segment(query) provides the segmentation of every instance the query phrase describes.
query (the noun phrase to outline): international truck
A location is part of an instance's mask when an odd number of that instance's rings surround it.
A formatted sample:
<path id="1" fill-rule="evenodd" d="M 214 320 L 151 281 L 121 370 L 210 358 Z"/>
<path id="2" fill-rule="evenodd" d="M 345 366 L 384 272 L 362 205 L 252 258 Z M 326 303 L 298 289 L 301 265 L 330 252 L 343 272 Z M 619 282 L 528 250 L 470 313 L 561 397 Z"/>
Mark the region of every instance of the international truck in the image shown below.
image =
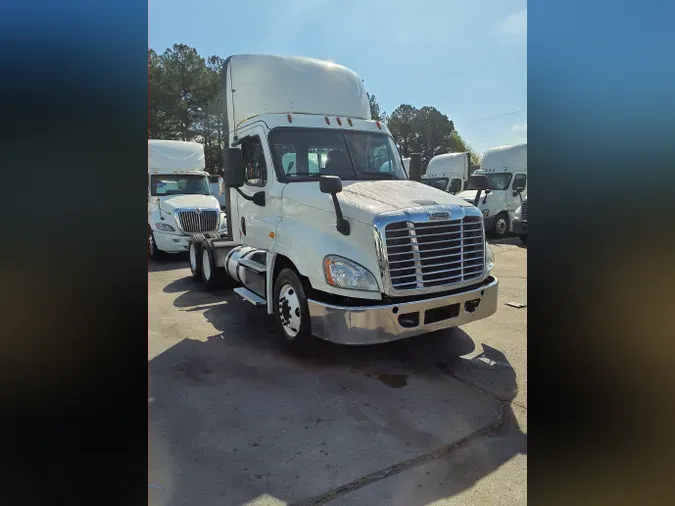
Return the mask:
<path id="1" fill-rule="evenodd" d="M 148 254 L 150 258 L 157 260 L 165 253 L 183 253 L 188 251 L 189 242 L 194 233 L 209 234 L 214 238 L 226 235 L 226 221 L 217 199 L 213 196 L 209 185 L 208 174 L 205 170 L 204 148 L 202 144 L 194 142 L 148 139 Z"/>
<path id="2" fill-rule="evenodd" d="M 473 174 L 488 176 L 491 185 L 478 204 L 485 221 L 485 229 L 496 237 L 501 238 L 513 231 L 513 221 L 515 211 L 522 203 L 527 194 L 527 143 L 515 145 L 490 148 L 484 153 L 479 169 Z M 468 190 L 457 194 L 468 202 L 473 202 L 476 194 L 476 190 Z"/>
<path id="3" fill-rule="evenodd" d="M 422 182 L 429 185 L 450 193 L 456 194 L 464 190 L 469 180 L 469 153 L 448 153 L 435 156 L 430 160 L 425 173 L 422 177 Z"/>
<path id="4" fill-rule="evenodd" d="M 367 345 L 407 338 L 489 317 L 497 308 L 498 280 L 491 274 L 495 259 L 485 239 L 481 211 L 462 199 L 409 178 L 391 134 L 384 124 L 371 118 L 367 95 L 360 78 L 351 70 L 336 63 L 307 58 L 248 54 L 228 57 L 222 70 L 223 118 L 229 145 L 224 151 L 224 176 L 227 189 L 228 238 L 216 239 L 195 234 L 189 245 L 191 275 L 209 289 L 230 285 L 239 296 L 274 317 L 281 336 L 291 346 L 302 346 L 315 337 L 347 345 Z"/>

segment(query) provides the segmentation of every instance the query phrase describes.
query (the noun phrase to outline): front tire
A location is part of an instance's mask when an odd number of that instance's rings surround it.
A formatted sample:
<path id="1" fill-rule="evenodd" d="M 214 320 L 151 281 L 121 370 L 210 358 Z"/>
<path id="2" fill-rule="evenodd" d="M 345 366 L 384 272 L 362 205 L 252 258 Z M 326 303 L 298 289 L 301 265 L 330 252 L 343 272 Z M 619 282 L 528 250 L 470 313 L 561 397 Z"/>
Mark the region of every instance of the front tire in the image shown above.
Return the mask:
<path id="1" fill-rule="evenodd" d="M 161 252 L 158 248 L 152 230 L 148 227 L 148 256 L 152 261 L 157 261 L 161 259 Z"/>
<path id="2" fill-rule="evenodd" d="M 287 344 L 296 347 L 303 346 L 313 339 L 311 332 L 311 324 L 307 299 L 301 280 L 293 270 L 286 268 L 279 273 L 276 279 L 274 289 L 274 298 L 275 318 Z"/>
<path id="3" fill-rule="evenodd" d="M 509 227 L 509 223 L 508 216 L 502 212 L 497 215 L 494 220 L 492 233 L 495 237 L 500 239 L 505 237 L 508 232 Z"/>
<path id="4" fill-rule="evenodd" d="M 189 256 L 189 261 L 192 278 L 197 281 L 202 281 L 202 254 L 201 249 L 199 244 L 191 241 L 188 248 Z"/>

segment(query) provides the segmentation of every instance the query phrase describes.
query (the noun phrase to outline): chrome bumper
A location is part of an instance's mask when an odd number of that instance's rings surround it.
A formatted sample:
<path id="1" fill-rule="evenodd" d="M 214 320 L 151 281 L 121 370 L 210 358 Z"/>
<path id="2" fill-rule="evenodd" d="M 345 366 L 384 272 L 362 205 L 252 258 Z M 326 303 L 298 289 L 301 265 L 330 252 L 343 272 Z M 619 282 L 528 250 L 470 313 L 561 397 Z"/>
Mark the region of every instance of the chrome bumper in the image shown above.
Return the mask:
<path id="1" fill-rule="evenodd" d="M 490 316 L 496 312 L 498 296 L 498 279 L 492 276 L 482 284 L 466 291 L 452 295 L 398 304 L 357 307 L 337 306 L 312 300 L 308 301 L 313 335 L 322 339 L 340 344 L 361 345 L 384 343 L 461 325 Z M 475 305 L 478 300 L 478 304 L 471 313 L 466 304 Z"/>

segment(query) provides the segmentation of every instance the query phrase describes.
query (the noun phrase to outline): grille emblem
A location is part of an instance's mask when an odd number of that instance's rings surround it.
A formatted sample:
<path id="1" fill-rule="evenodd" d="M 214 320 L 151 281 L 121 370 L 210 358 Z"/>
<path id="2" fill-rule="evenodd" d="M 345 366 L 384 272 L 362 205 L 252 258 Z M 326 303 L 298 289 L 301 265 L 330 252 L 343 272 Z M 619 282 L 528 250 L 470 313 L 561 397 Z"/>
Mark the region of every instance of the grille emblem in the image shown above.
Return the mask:
<path id="1" fill-rule="evenodd" d="M 433 221 L 438 220 L 445 220 L 450 218 L 450 213 L 448 212 L 436 212 L 434 213 L 429 213 L 429 220 Z"/>
<path id="2" fill-rule="evenodd" d="M 201 209 L 197 207 L 196 209 L 196 213 L 199 214 L 201 214 L 202 210 Z"/>

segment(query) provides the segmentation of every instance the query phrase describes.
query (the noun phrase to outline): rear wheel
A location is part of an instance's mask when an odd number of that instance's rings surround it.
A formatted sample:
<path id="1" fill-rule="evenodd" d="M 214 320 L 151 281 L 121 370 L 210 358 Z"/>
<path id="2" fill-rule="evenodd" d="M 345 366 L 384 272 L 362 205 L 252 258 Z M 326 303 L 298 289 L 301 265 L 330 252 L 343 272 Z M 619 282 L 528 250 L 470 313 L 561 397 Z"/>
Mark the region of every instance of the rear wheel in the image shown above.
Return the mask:
<path id="1" fill-rule="evenodd" d="M 202 258 L 201 249 L 199 244 L 191 241 L 189 245 L 189 261 L 191 273 L 193 279 L 198 280 L 202 280 L 202 271 L 201 267 Z"/>
<path id="2" fill-rule="evenodd" d="M 215 256 L 213 251 L 208 242 L 204 241 L 201 247 L 201 277 L 207 289 L 212 290 L 223 286 L 226 275 L 224 269 L 217 267 L 215 263 Z"/>
<path id="3" fill-rule="evenodd" d="M 312 339 L 310 318 L 307 298 L 301 280 L 293 270 L 286 268 L 279 273 L 275 282 L 274 293 L 274 303 L 276 320 L 288 344 L 295 347 L 306 344 Z"/>

